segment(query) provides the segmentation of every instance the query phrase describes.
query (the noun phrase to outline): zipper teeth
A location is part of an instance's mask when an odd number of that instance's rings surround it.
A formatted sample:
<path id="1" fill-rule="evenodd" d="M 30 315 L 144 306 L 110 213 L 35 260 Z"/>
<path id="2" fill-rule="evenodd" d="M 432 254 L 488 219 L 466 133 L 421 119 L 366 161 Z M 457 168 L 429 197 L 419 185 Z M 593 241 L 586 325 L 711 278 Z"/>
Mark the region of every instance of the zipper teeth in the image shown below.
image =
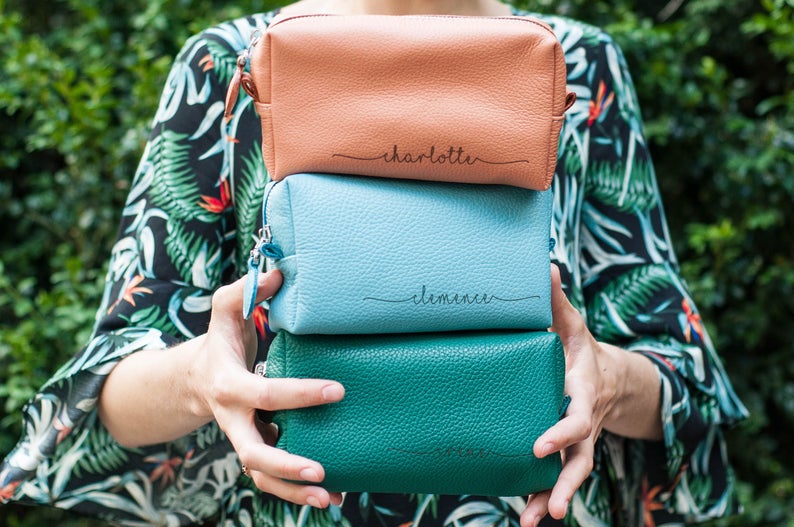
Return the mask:
<path id="1" fill-rule="evenodd" d="M 430 18 L 453 19 L 473 19 L 506 20 L 512 20 L 522 22 L 528 22 L 540 27 L 554 36 L 556 36 L 549 26 L 531 16 L 475 16 L 453 15 L 400 15 L 405 18 Z M 368 16 L 387 17 L 396 15 L 342 15 L 330 13 L 320 13 L 318 14 L 306 14 L 290 16 L 277 21 L 268 25 L 268 30 L 281 24 L 287 22 L 301 19 L 310 18 L 349 16 L 361 17 Z"/>
<path id="2" fill-rule="evenodd" d="M 268 225 L 267 220 L 267 206 L 271 192 L 282 180 L 277 181 L 273 181 L 272 184 L 268 185 L 266 193 L 263 200 L 262 209 L 262 227 L 263 229 Z"/>
<path id="3" fill-rule="evenodd" d="M 330 16 L 340 16 L 334 14 L 328 13 L 323 14 L 306 14 L 289 16 L 271 23 L 268 27 L 268 30 L 281 24 L 287 22 L 305 18 L 316 18 Z"/>

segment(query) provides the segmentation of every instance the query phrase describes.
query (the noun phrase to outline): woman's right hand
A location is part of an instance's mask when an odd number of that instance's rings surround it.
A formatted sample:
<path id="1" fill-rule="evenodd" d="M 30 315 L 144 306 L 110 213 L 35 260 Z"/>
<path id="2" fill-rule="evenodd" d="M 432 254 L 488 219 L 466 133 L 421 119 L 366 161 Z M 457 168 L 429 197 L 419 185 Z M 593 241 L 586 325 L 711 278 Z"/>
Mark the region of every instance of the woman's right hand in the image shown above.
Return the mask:
<path id="1" fill-rule="evenodd" d="M 258 421 L 256 409 L 271 411 L 306 407 L 336 402 L 344 397 L 343 385 L 330 380 L 310 379 L 268 379 L 251 372 L 257 349 L 256 331 L 252 320 L 244 320 L 242 313 L 244 278 L 216 290 L 212 300 L 212 314 L 207 333 L 201 339 L 195 362 L 188 371 L 197 403 L 193 411 L 198 415 L 214 418 L 229 439 L 246 471 L 259 489 L 295 503 L 321 508 L 341 503 L 341 494 L 332 494 L 316 485 L 324 479 L 324 468 L 315 461 L 288 453 L 273 446 L 274 434 L 266 432 L 273 426 Z M 260 302 L 272 296 L 280 287 L 282 279 L 278 271 L 259 274 L 259 284 L 256 302 Z M 295 483 L 286 480 L 305 482 Z"/>
<path id="2" fill-rule="evenodd" d="M 312 379 L 269 379 L 252 373 L 251 369 L 256 356 L 257 338 L 253 320 L 244 320 L 242 313 L 244 278 L 215 291 L 213 295 L 211 317 L 206 333 L 170 348 L 141 350 L 129 355 L 116 364 L 106 379 L 97 403 L 100 418 L 111 435 L 124 447 L 135 447 L 163 443 L 180 438 L 215 420 L 226 435 L 258 488 L 288 501 L 319 507 L 341 502 L 341 494 L 330 494 L 318 485 L 324 478 L 324 470 L 319 463 L 276 449 L 274 427 L 258 420 L 256 409 L 271 411 L 319 405 L 338 401 L 344 397 L 344 388 L 335 381 Z M 259 274 L 258 303 L 271 296 L 280 288 L 282 279 L 279 271 Z"/>

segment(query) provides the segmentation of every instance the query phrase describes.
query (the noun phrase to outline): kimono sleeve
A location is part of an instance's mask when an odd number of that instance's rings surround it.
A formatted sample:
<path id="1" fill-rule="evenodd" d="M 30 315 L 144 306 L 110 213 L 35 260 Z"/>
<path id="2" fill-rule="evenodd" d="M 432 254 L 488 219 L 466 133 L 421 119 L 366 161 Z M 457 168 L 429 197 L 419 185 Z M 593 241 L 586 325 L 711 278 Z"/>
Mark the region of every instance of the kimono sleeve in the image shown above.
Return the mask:
<path id="1" fill-rule="evenodd" d="M 645 512 L 674 513 L 691 520 L 714 517 L 735 508 L 733 476 L 725 454 L 722 428 L 746 417 L 746 410 L 735 394 L 684 281 L 672 247 L 655 173 L 644 134 L 634 87 L 622 53 L 616 44 L 603 34 L 591 74 L 588 106 L 579 128 L 589 148 L 582 180 L 581 223 L 579 234 L 581 297 L 588 326 L 596 338 L 648 356 L 658 370 L 661 384 L 663 443 L 645 443 Z"/>
<path id="2" fill-rule="evenodd" d="M 158 349 L 167 354 L 171 346 L 205 332 L 209 321 L 212 291 L 234 276 L 234 218 L 224 143 L 227 139 L 223 117 L 224 81 L 237 56 L 227 42 L 204 33 L 186 42 L 170 71 L 141 161 L 131 186 L 108 268 L 104 293 L 90 341 L 71 361 L 62 367 L 24 408 L 24 436 L 0 467 L 0 499 L 54 506 L 115 521 L 149 524 L 177 524 L 195 522 L 217 513 L 223 494 L 239 477 L 239 465 L 224 436 L 212 423 L 175 442 L 143 448 L 124 448 L 117 444 L 97 419 L 96 402 L 105 379 L 114 366 L 127 355 L 143 349 Z"/>

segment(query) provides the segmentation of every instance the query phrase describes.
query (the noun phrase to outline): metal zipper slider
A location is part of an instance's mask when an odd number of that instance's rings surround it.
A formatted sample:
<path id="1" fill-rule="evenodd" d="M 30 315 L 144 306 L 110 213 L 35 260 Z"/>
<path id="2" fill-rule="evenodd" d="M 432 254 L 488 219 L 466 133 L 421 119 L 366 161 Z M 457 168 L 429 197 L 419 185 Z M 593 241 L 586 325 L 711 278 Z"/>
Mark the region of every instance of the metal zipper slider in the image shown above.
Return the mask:
<path id="1" fill-rule="evenodd" d="M 269 225 L 265 225 L 263 228 L 263 233 L 259 243 L 257 245 L 257 249 L 259 253 L 267 258 L 277 260 L 283 258 L 283 253 L 279 246 L 272 242 L 272 236 Z"/>

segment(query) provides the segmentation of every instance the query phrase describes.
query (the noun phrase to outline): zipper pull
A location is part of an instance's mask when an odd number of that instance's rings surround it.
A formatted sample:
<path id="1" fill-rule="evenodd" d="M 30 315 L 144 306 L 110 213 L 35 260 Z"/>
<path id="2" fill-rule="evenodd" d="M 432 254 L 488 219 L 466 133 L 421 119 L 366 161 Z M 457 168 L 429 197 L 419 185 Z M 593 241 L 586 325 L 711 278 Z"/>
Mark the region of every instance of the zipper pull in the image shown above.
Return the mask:
<path id="1" fill-rule="evenodd" d="M 283 253 L 279 246 L 272 242 L 272 237 L 269 225 L 265 225 L 263 228 L 263 234 L 256 248 L 259 252 L 259 253 L 267 258 L 277 260 L 283 258 Z"/>
<path id="2" fill-rule="evenodd" d="M 261 271 L 263 257 L 276 260 L 283 258 L 283 253 L 278 245 L 272 242 L 272 237 L 269 226 L 265 225 L 259 232 L 256 243 L 249 254 L 248 265 L 248 270 L 244 289 L 243 310 L 244 317 L 246 320 L 250 318 L 256 305 L 256 298 L 258 290 L 258 277 Z"/>
<path id="3" fill-rule="evenodd" d="M 227 121 L 231 118 L 233 109 L 237 102 L 239 94 L 239 90 L 241 86 L 254 100 L 258 100 L 258 94 L 253 79 L 249 73 L 244 71 L 247 64 L 251 56 L 252 50 L 261 38 L 261 32 L 257 29 L 252 35 L 249 45 L 237 58 L 236 67 L 228 88 L 225 101 L 224 113 L 224 117 Z"/>
<path id="4" fill-rule="evenodd" d="M 277 244 L 272 242 L 272 234 L 266 218 L 266 207 L 272 188 L 279 182 L 274 182 L 268 185 L 262 207 L 263 226 L 258 233 L 255 244 L 249 254 L 248 265 L 248 270 L 244 289 L 243 308 L 243 315 L 246 320 L 250 318 L 256 305 L 256 298 L 258 290 L 258 278 L 262 265 L 262 257 L 274 260 L 278 260 L 284 257 L 283 252 Z"/>
<path id="5" fill-rule="evenodd" d="M 258 288 L 258 278 L 261 268 L 261 261 L 259 248 L 263 242 L 262 230 L 253 249 L 249 252 L 248 269 L 244 287 L 243 310 L 244 319 L 248 320 L 252 316 L 256 303 L 256 299 Z"/>

